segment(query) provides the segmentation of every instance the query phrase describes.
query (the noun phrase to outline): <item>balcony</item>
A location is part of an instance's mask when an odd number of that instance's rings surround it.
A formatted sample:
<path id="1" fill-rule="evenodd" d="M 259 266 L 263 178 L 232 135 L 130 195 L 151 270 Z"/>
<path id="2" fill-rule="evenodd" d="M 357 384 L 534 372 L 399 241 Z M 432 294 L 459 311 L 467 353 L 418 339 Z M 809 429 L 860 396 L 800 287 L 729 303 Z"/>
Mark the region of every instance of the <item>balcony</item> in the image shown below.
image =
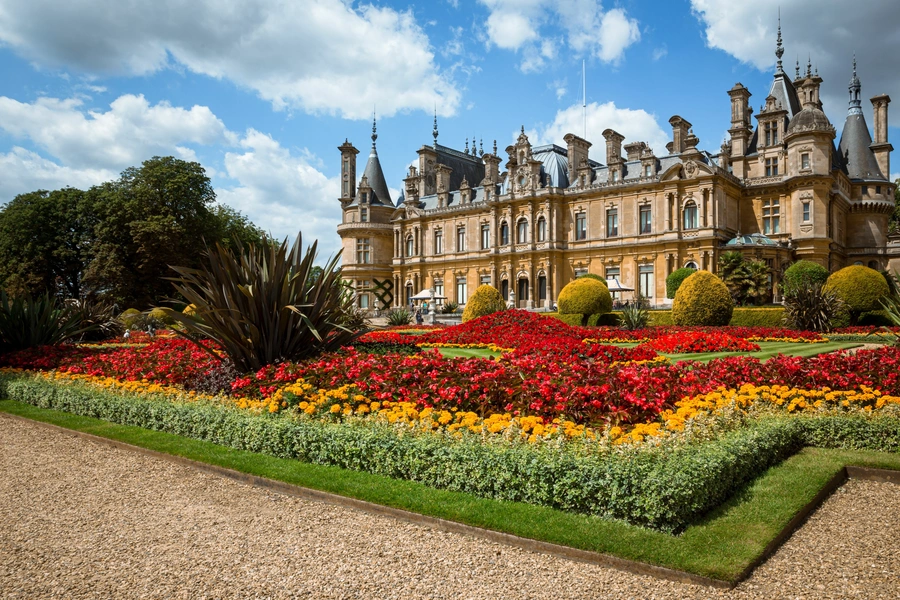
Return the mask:
<path id="1" fill-rule="evenodd" d="M 343 223 L 338 225 L 337 230 L 338 234 L 348 231 L 369 231 L 374 233 L 389 232 L 393 232 L 393 225 L 389 223 L 357 222 L 351 222 L 349 223 Z"/>

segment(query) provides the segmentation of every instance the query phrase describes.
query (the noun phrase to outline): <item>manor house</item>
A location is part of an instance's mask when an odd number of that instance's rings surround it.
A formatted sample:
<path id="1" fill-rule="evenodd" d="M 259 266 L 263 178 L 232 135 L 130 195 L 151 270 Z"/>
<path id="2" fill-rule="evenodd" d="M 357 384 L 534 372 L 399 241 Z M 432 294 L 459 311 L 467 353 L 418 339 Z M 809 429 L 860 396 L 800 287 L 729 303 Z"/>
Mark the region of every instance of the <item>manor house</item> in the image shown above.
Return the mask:
<path id="1" fill-rule="evenodd" d="M 671 117 L 672 137 L 662 157 L 641 140 L 629 143 L 614 129 L 604 130 L 605 162 L 589 159 L 591 142 L 571 133 L 565 136 L 566 147 L 531 144 L 523 131 L 501 158 L 495 143 L 492 152 L 476 151 L 475 144 L 460 151 L 439 144 L 436 118 L 432 143 L 418 149 L 418 166 L 410 167 L 401 197 L 392 200 L 377 156 L 373 125 L 372 146 L 362 177 L 357 181 L 356 148 L 348 142 L 340 146 L 342 223 L 337 228 L 343 244 L 342 260 L 345 278 L 354 282 L 360 308 L 379 309 L 409 304 L 410 298 L 425 288 L 462 305 L 479 284 L 490 284 L 521 308 L 551 307 L 562 287 L 580 274 L 593 273 L 635 289 L 657 306 L 665 302 L 665 278 L 684 265 L 715 272 L 719 254 L 735 249 L 770 266 L 774 284 L 790 263 L 805 258 L 833 270 L 857 263 L 877 269 L 900 269 L 900 240 L 887 240 L 889 218 L 894 209 L 894 184 L 889 180 L 891 143 L 887 139 L 889 95 L 871 97 L 874 113 L 874 140 L 864 118 L 854 58 L 849 103 L 840 141 L 818 98 L 822 80 L 809 65 L 792 78 L 781 67 L 782 48 L 779 28 L 777 67 L 769 93 L 756 114 L 750 106 L 751 92 L 738 82 L 728 92 L 731 104 L 730 137 L 715 155 L 701 149 L 688 121 L 678 115 Z"/>

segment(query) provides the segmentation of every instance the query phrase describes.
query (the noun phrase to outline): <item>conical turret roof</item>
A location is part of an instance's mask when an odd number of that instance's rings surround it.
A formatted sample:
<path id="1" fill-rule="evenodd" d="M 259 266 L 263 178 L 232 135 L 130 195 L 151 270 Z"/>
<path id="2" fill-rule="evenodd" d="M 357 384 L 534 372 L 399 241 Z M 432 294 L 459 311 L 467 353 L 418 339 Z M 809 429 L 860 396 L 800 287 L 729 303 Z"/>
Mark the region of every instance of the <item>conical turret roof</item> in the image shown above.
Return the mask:
<path id="1" fill-rule="evenodd" d="M 363 176 L 367 178 L 368 184 L 372 190 L 371 204 L 381 204 L 394 207 L 377 153 L 376 146 L 377 135 L 376 130 L 376 124 L 373 119 L 372 147 L 364 171 Z"/>
<path id="2" fill-rule="evenodd" d="M 856 61 L 854 57 L 854 66 L 849 88 L 850 94 L 850 99 L 847 117 L 844 124 L 839 147 L 840 153 L 845 161 L 848 175 L 851 179 L 868 180 L 873 179 L 884 180 L 885 176 L 881 172 L 874 154 L 869 147 L 872 141 L 860 104 L 860 98 L 861 84 L 856 72 Z"/>

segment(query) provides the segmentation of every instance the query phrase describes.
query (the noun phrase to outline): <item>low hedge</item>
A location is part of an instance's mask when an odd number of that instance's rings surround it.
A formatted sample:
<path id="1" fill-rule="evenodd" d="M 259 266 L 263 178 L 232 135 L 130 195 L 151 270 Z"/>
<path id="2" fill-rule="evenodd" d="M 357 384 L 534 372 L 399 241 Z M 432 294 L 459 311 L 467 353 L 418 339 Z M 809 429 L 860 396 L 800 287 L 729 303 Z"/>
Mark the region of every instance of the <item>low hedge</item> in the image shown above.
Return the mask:
<path id="1" fill-rule="evenodd" d="M 614 311 L 609 313 L 589 315 L 587 319 L 586 326 L 592 327 L 601 326 L 607 326 L 618 327 L 621 323 L 621 311 Z M 583 314 L 572 314 L 546 313 L 546 316 L 554 317 L 567 324 L 573 326 L 581 326 L 584 318 Z"/>
<path id="2" fill-rule="evenodd" d="M 780 328 L 784 327 L 783 319 L 784 311 L 784 307 L 735 307 L 729 326 L 757 327 L 765 327 Z"/>
<path id="3" fill-rule="evenodd" d="M 863 417 L 781 418 L 760 419 L 748 426 L 726 434 L 714 442 L 655 448 L 622 448 L 619 452 L 604 454 L 568 451 L 555 445 L 535 446 L 502 440 L 484 442 L 480 436 L 464 436 L 460 439 L 435 434 L 415 435 L 385 424 L 357 422 L 331 423 L 295 419 L 285 415 L 253 414 L 245 410 L 198 402 L 186 403 L 95 388 L 78 383 L 56 383 L 27 374 L 0 375 L 0 396 L 32 405 L 202 440 L 242 450 L 367 472 L 505 501 L 522 502 L 617 519 L 667 532 L 677 532 L 728 498 L 749 481 L 809 443 L 822 446 L 893 451 L 900 449 L 900 419 Z"/>

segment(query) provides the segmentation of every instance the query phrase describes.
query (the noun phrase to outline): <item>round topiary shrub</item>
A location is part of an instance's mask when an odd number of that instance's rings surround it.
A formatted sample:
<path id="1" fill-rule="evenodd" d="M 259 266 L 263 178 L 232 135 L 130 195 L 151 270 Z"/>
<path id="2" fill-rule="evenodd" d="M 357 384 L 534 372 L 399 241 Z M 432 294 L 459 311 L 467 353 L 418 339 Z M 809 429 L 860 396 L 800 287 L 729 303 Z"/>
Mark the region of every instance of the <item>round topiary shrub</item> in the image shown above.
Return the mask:
<path id="1" fill-rule="evenodd" d="M 673 299 L 684 280 L 696 271 L 696 269 L 689 267 L 683 267 L 672 272 L 666 279 L 666 297 L 669 299 Z"/>
<path id="2" fill-rule="evenodd" d="M 586 273 L 578 276 L 576 279 L 593 279 L 602 282 L 606 286 L 606 280 L 602 277 L 598 275 L 591 273 Z"/>
<path id="3" fill-rule="evenodd" d="M 850 315 L 850 324 L 855 325 L 861 313 L 881 309 L 880 300 L 888 296 L 890 292 L 887 282 L 882 274 L 875 270 L 861 265 L 854 265 L 842 269 L 830 275 L 825 284 L 825 289 L 834 291 L 844 302 Z"/>
<path id="4" fill-rule="evenodd" d="M 574 280 L 562 288 L 558 298 L 558 313 L 563 314 L 581 314 L 586 316 L 611 312 L 612 307 L 612 299 L 606 284 L 601 280 L 587 277 L 583 277 Z"/>
<path id="5" fill-rule="evenodd" d="M 151 310 L 148 314 L 148 318 L 152 321 L 162 325 L 171 325 L 174 321 L 170 318 L 165 309 L 158 307 Z"/>
<path id="6" fill-rule="evenodd" d="M 798 289 L 805 285 L 812 286 L 824 284 L 827 280 L 829 275 L 828 270 L 823 266 L 817 263 L 807 260 L 800 260 L 789 266 L 785 272 L 781 283 L 784 296 L 789 297 L 794 295 Z"/>
<path id="7" fill-rule="evenodd" d="M 465 306 L 462 316 L 462 323 L 473 319 L 500 311 L 505 309 L 505 303 L 499 291 L 491 285 L 485 284 L 479 286 L 468 300 Z"/>
<path id="8" fill-rule="evenodd" d="M 707 271 L 699 270 L 688 277 L 684 280 L 675 295 L 672 308 L 672 318 L 675 325 L 725 326 L 730 322 L 734 308 L 733 301 L 726 285 L 719 277 Z"/>
<path id="9" fill-rule="evenodd" d="M 129 308 L 119 314 L 118 319 L 127 330 L 139 325 L 142 319 L 142 313 L 138 310 L 133 308 Z"/>

